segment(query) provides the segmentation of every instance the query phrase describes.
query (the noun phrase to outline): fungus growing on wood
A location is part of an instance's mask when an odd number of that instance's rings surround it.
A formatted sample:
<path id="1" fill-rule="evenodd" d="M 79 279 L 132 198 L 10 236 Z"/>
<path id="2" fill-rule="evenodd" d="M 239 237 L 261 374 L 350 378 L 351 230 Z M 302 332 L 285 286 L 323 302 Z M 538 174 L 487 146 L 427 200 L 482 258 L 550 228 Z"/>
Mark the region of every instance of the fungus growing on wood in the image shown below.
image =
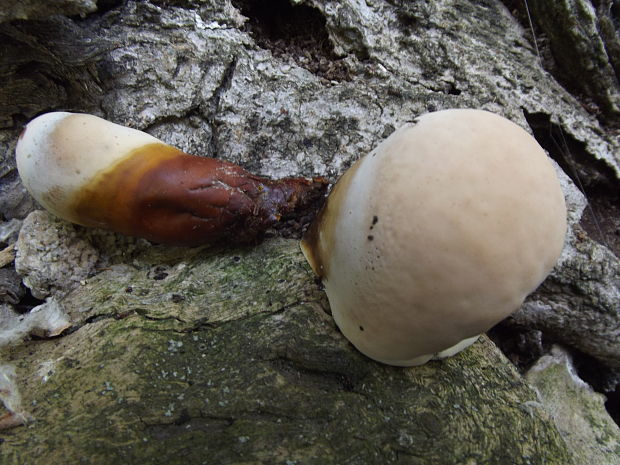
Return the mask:
<path id="1" fill-rule="evenodd" d="M 312 268 L 323 281 L 335 321 L 345 336 L 364 354 L 385 364 L 409 366 L 452 355 L 473 343 L 479 335 L 517 309 L 528 294 L 540 284 L 554 266 L 562 250 L 567 225 L 564 197 L 553 167 L 543 150 L 528 133 L 512 122 L 488 112 L 476 110 L 446 110 L 427 114 L 399 129 L 369 154 L 357 161 L 336 184 L 322 210 L 302 240 L 302 249 Z"/>
<path id="2" fill-rule="evenodd" d="M 323 198 L 327 183 L 321 179 L 288 178 L 273 180 L 253 175 L 237 165 L 216 159 L 189 155 L 143 132 L 118 125 L 92 115 L 55 112 L 39 116 L 28 124 L 20 136 L 16 149 L 17 167 L 25 187 L 42 206 L 63 219 L 86 226 L 98 227 L 148 239 L 160 243 L 191 246 L 225 239 L 236 242 L 252 241 L 267 229 L 304 211 Z"/>

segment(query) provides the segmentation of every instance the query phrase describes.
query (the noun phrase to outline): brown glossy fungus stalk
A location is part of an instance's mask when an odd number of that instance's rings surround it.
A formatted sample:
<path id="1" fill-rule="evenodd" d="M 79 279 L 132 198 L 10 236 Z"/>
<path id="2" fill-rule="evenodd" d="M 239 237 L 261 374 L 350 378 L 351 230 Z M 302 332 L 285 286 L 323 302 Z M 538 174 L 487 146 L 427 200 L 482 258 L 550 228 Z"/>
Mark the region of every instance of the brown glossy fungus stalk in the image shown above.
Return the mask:
<path id="1" fill-rule="evenodd" d="M 30 122 L 20 137 L 16 150 L 18 171 L 26 188 L 41 205 L 61 218 L 86 226 L 103 228 L 165 244 L 192 246 L 220 241 L 249 242 L 259 238 L 267 229 L 279 226 L 285 221 L 302 215 L 322 201 L 328 184 L 322 179 L 287 178 L 274 180 L 254 175 L 234 164 L 216 159 L 189 155 L 143 132 L 117 125 L 92 115 L 64 113 L 47 113 Z"/>

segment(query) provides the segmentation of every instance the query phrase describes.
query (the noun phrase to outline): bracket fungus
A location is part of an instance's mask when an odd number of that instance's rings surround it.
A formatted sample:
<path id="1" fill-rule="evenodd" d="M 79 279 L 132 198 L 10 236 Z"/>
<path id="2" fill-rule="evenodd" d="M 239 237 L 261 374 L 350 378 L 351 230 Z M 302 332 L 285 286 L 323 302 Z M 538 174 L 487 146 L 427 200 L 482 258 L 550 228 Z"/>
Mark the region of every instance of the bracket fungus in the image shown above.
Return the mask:
<path id="1" fill-rule="evenodd" d="M 450 356 L 472 344 L 479 335 L 517 309 L 528 294 L 541 283 L 554 266 L 562 250 L 567 226 L 564 196 L 554 169 L 543 150 L 526 131 L 504 118 L 485 111 L 457 109 L 426 114 L 396 131 L 369 154 L 356 162 L 335 185 L 326 203 L 302 240 L 302 250 L 316 274 L 322 278 L 335 321 L 345 336 L 364 354 L 386 364 L 408 366 L 423 364 L 432 359 Z"/>
<path id="2" fill-rule="evenodd" d="M 237 165 L 216 159 L 189 155 L 143 132 L 118 125 L 92 115 L 61 112 L 52 112 L 37 117 L 28 124 L 20 136 L 16 149 L 17 168 L 24 185 L 33 197 L 45 208 L 63 219 L 86 226 L 98 227 L 167 244 L 192 246 L 226 239 L 236 242 L 252 241 L 267 229 L 304 212 L 323 199 L 327 184 L 323 179 L 288 178 L 273 180 L 253 175 Z"/>

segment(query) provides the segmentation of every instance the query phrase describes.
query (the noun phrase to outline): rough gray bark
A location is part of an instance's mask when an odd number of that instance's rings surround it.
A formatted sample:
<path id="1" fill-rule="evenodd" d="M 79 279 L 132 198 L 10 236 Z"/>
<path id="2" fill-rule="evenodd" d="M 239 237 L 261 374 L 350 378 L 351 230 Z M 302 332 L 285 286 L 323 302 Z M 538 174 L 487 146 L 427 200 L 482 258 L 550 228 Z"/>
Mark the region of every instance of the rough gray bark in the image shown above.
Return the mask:
<path id="1" fill-rule="evenodd" d="M 0 212 L 4 218 L 23 218 L 36 207 L 21 186 L 14 167 L 14 146 L 23 123 L 40 112 L 52 110 L 87 111 L 149 132 L 191 153 L 226 158 L 262 175 L 325 175 L 332 180 L 401 124 L 427 111 L 453 107 L 475 107 L 497 112 L 530 129 L 558 164 L 571 216 L 571 232 L 561 262 L 545 285 L 529 300 L 514 320 L 537 329 L 614 367 L 620 363 L 617 329 L 620 321 L 618 187 L 620 138 L 591 105 L 584 105 L 544 70 L 527 32 L 499 0 L 410 2 L 397 0 L 272 2 L 179 0 L 99 2 L 100 11 L 80 18 L 49 17 L 46 11 L 28 13 L 29 22 L 4 9 L 0 31 L 5 48 L 0 56 Z M 318 463 L 468 463 L 512 463 L 517 459 L 565 463 L 565 453 L 538 413 L 523 415 L 519 405 L 531 406 L 531 394 L 486 341 L 456 359 L 415 370 L 391 370 L 363 360 L 336 333 L 306 269 L 292 243 L 268 242 L 255 253 L 284 254 L 286 264 L 260 256 L 275 268 L 237 274 L 237 258 L 252 251 L 162 250 L 131 240 L 41 219 L 38 231 L 31 218 L 23 232 L 20 270 L 39 297 L 68 295 L 62 304 L 74 319 L 74 332 L 53 341 L 36 341 L 12 350 L 26 410 L 40 422 L 10 432 L 10 460 L 19 461 L 26 443 L 37 442 L 30 453 L 76 453 L 64 431 L 81 418 L 91 425 L 84 430 L 100 439 L 89 453 L 99 461 L 99 448 L 118 460 L 135 460 L 175 453 L 181 458 L 193 437 L 216 455 L 215 443 L 264 463 L 278 462 L 277 448 L 261 440 L 285 441 L 281 463 L 316 456 Z M 246 298 L 252 292 L 258 308 L 225 304 L 232 298 Z M 212 266 L 185 282 L 187 263 L 199 268 L 203 260 Z M 364 402 L 366 381 L 372 389 L 384 389 L 368 408 Z M 276 313 L 260 290 L 281 294 Z M 514 417 L 513 437 L 494 406 Z M 38 374 L 40 363 L 57 373 L 44 384 Z M 93 256 L 80 254 L 89 247 L 71 247 L 67 239 L 92 246 Z M 506 431 L 501 448 L 488 430 Z M 189 385 L 185 368 L 189 366 L 201 379 Z M 86 285 L 70 278 L 67 269 L 81 273 Z M 306 438 L 302 426 L 311 419 L 313 436 Z M 80 409 L 75 399 L 85 399 L 91 410 Z M 480 398 L 491 406 L 475 413 Z M 426 414 L 415 411 L 422 395 Z M 180 340 L 186 352 L 173 349 Z M 437 456 L 445 448 L 452 458 Z M 616 6 L 607 15 L 613 24 Z M 263 359 L 251 362 L 256 350 Z M 368 443 L 354 436 L 374 438 Z"/>
<path id="2" fill-rule="evenodd" d="M 617 11 L 612 11 L 612 0 L 598 0 L 598 9 L 590 0 L 560 0 L 551 2 L 543 0 L 528 0 L 532 15 L 536 24 L 549 40 L 549 45 L 559 72 L 564 75 L 562 81 L 582 93 L 597 104 L 605 116 L 617 125 L 620 121 L 620 53 L 620 39 L 618 35 L 618 26 L 614 24 Z"/>

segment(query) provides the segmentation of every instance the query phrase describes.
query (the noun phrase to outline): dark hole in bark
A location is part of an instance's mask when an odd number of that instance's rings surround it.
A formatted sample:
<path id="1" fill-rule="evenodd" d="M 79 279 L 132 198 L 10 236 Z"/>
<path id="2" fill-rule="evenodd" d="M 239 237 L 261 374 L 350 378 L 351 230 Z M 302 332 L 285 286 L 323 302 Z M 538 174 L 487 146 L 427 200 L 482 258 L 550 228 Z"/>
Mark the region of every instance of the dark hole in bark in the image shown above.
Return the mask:
<path id="1" fill-rule="evenodd" d="M 498 324 L 488 331 L 488 335 L 504 354 L 516 367 L 520 373 L 525 374 L 539 358 L 550 352 L 554 343 L 559 343 L 556 339 L 541 331 L 520 326 L 513 323 L 510 318 Z M 574 349 L 570 349 L 574 365 L 580 378 L 588 384 L 597 392 L 604 394 L 608 398 L 605 406 L 608 412 L 615 422 L 620 425 L 620 385 L 618 381 L 619 372 L 604 365 L 593 358 Z"/>
<path id="2" fill-rule="evenodd" d="M 573 355 L 574 363 L 578 376 L 591 386 L 594 390 L 605 395 L 607 398 L 605 405 L 606 409 L 614 421 L 620 426 L 620 385 L 617 378 L 620 374 L 620 372 L 616 372 L 615 376 L 610 369 L 590 356 L 574 350 Z"/>
<path id="3" fill-rule="evenodd" d="M 450 95 L 459 95 L 461 94 L 461 90 L 457 88 L 454 84 L 450 84 L 447 88 L 447 93 Z"/>
<path id="4" fill-rule="evenodd" d="M 158 265 L 149 270 L 148 277 L 154 280 L 161 280 L 165 279 L 168 275 L 168 274 L 165 267 Z"/>
<path id="5" fill-rule="evenodd" d="M 488 335 L 506 356 L 518 369 L 521 373 L 525 373 L 539 358 L 551 349 L 551 344 L 549 344 L 543 334 L 538 330 L 519 327 L 506 321 L 499 323 L 488 331 Z"/>
<path id="6" fill-rule="evenodd" d="M 31 293 L 30 289 L 26 288 L 25 294 L 20 300 L 14 307 L 15 311 L 21 314 L 24 314 L 28 312 L 33 308 L 44 303 L 44 300 L 39 299 L 34 297 Z"/>
<path id="7" fill-rule="evenodd" d="M 285 59 L 290 58 L 298 65 L 325 79 L 338 81 L 349 80 L 348 70 L 341 59 L 335 53 L 327 32 L 326 19 L 318 9 L 307 5 L 293 5 L 287 0 L 232 0 L 232 4 L 245 16 L 249 18 L 245 25 L 245 29 L 249 32 L 260 47 L 270 50 L 275 56 Z"/>
<path id="8" fill-rule="evenodd" d="M 97 13 L 102 14 L 117 8 L 123 5 L 124 1 L 125 0 L 98 0 L 97 3 Z"/>
<path id="9" fill-rule="evenodd" d="M 575 139 L 563 131 L 561 127 L 551 122 L 548 115 L 541 113 L 523 113 L 538 142 L 560 166 L 587 198 L 588 206 L 584 212 L 580 224 L 590 237 L 604 245 L 614 252 L 616 256 L 620 256 L 620 183 L 616 177 L 613 169 L 602 160 L 596 159 L 588 153 L 584 143 Z"/>
<path id="10" fill-rule="evenodd" d="M 408 32 L 414 29 L 418 26 L 419 19 L 406 11 L 397 11 L 397 18 L 403 32 Z"/>
<path id="11" fill-rule="evenodd" d="M 620 386 L 615 389 L 615 390 L 611 392 L 606 394 L 607 400 L 605 405 L 607 410 L 616 423 L 620 426 Z"/>

